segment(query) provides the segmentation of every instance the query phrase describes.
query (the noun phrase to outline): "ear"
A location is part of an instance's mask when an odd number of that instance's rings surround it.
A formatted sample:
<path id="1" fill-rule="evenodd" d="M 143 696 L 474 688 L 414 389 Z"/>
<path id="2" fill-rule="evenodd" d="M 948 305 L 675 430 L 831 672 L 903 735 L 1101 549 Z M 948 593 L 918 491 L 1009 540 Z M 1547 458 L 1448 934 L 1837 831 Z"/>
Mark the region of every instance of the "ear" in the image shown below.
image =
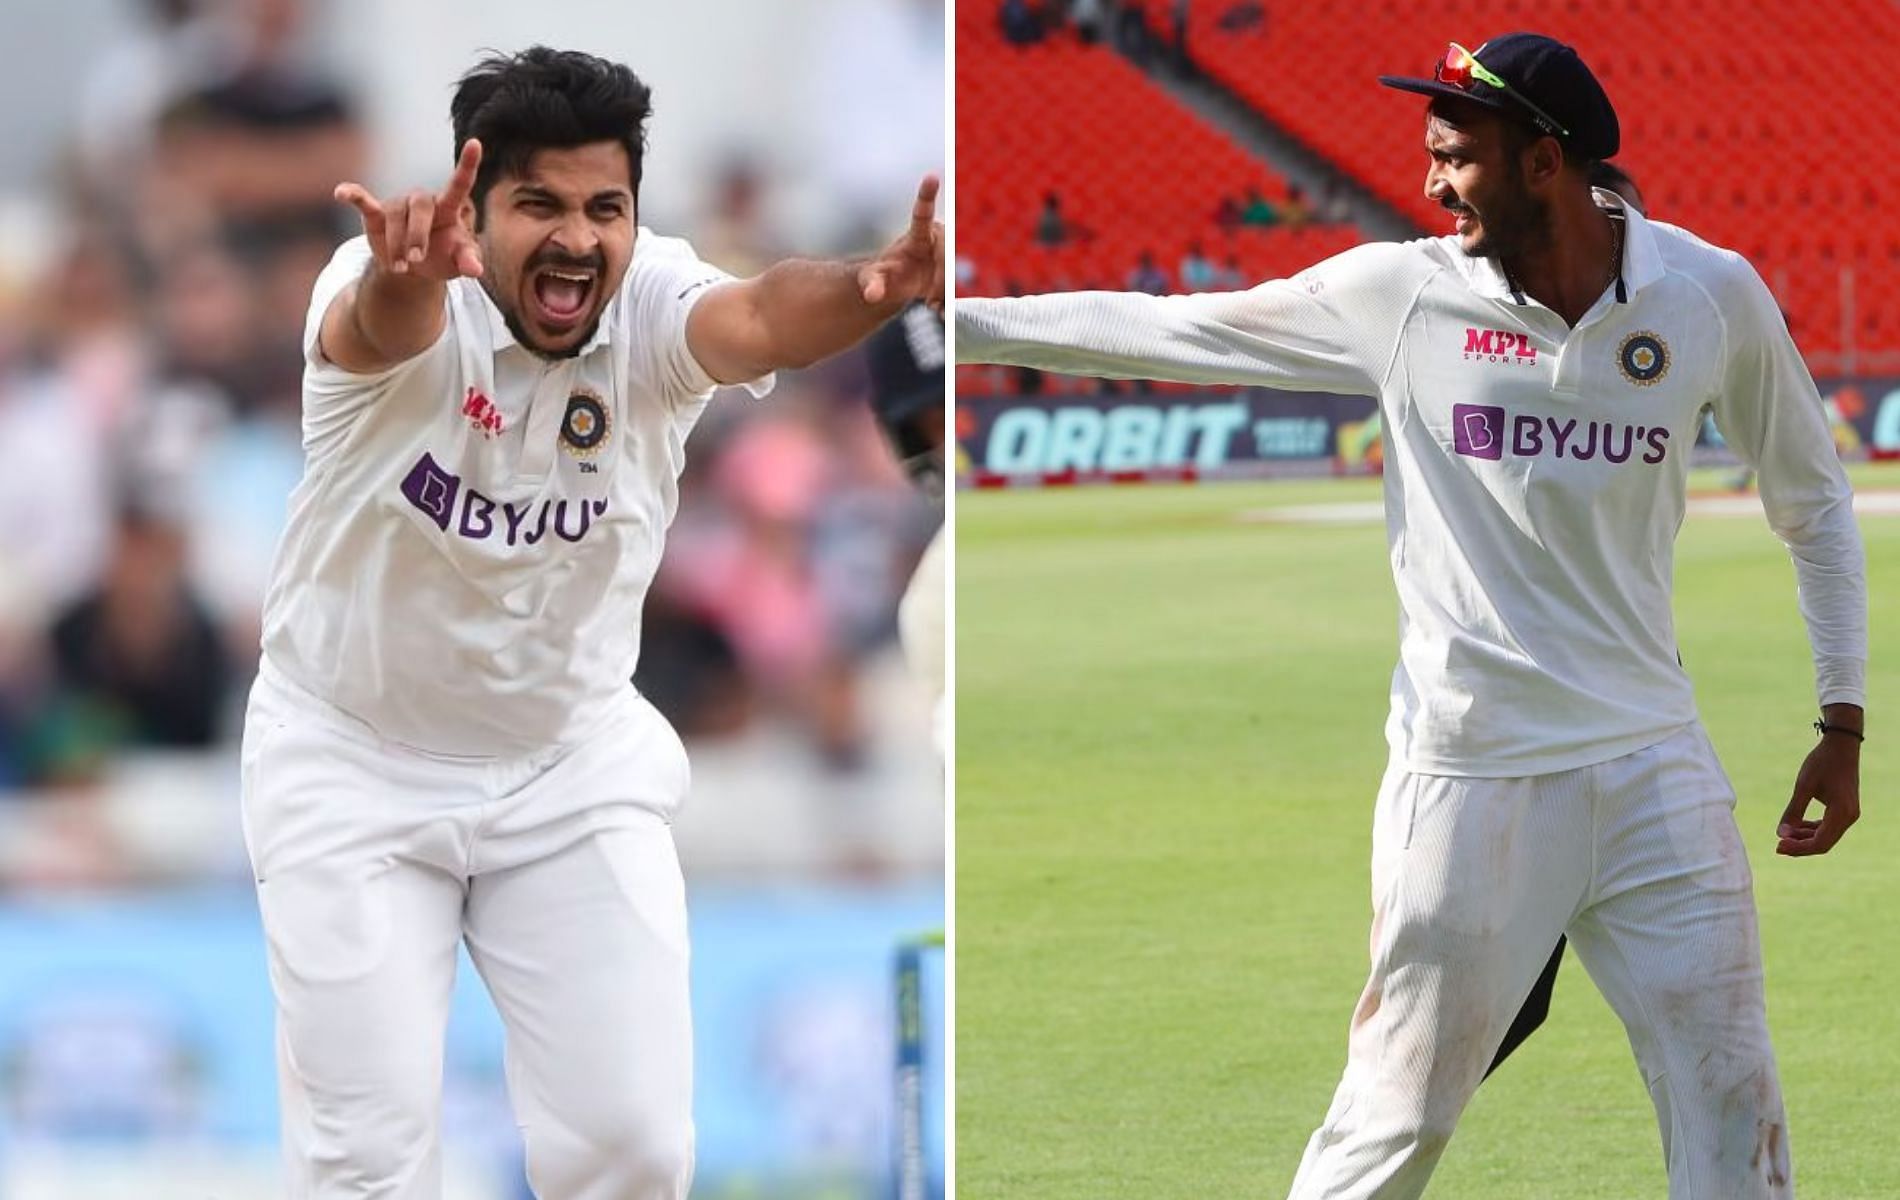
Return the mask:
<path id="1" fill-rule="evenodd" d="M 1565 158 L 1560 144 L 1555 137 L 1545 136 L 1537 139 L 1524 152 L 1528 159 L 1524 164 L 1526 180 L 1537 185 L 1547 184 L 1563 171 Z"/>

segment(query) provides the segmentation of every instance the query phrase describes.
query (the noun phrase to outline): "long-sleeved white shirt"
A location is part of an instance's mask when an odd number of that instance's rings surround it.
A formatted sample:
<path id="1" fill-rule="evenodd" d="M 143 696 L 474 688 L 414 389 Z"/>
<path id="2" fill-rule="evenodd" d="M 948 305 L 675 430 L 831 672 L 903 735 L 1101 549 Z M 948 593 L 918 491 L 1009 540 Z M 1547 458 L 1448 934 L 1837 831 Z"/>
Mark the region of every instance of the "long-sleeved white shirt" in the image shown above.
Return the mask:
<path id="1" fill-rule="evenodd" d="M 1553 310 L 1513 293 L 1494 260 L 1466 257 L 1452 237 L 1359 246 L 1291 277 L 1241 292 L 1168 297 L 1096 292 L 956 302 L 958 361 L 1015 364 L 1074 374 L 1250 385 L 1377 397 L 1384 418 L 1388 544 L 1401 609 L 1401 642 L 1387 733 L 1395 756 L 1415 772 L 1490 777 L 1542 774 L 1600 762 L 1655 744 L 1696 718 L 1692 688 L 1678 656 L 1671 603 L 1674 542 L 1684 516 L 1690 452 L 1706 408 L 1734 450 L 1757 468 L 1768 523 L 1792 552 L 1822 703 L 1863 703 L 1866 638 L 1864 559 L 1849 489 L 1814 385 L 1768 290 L 1743 257 L 1628 210 L 1622 300 L 1612 285 L 1572 329 Z"/>

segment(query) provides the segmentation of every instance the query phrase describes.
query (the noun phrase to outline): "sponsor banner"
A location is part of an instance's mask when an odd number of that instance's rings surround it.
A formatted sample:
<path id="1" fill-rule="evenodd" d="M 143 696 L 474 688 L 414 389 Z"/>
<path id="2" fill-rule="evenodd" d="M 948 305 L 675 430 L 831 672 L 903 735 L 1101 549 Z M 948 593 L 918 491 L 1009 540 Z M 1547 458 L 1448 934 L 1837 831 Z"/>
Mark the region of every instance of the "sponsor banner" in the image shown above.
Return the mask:
<path id="1" fill-rule="evenodd" d="M 1000 487 L 1197 480 L 1284 474 L 1367 473 L 1381 469 L 1382 446 L 1372 398 L 1255 389 L 1210 391 L 1170 389 L 1164 392 L 1014 397 L 960 396 L 957 401 L 958 478 L 963 487 Z M 1900 378 L 1823 380 L 1819 388 L 1842 457 L 1900 458 Z M 1473 441 L 1459 451 L 1481 457 L 1503 454 L 1511 437 L 1544 437 L 1540 431 L 1492 428 L 1474 405 L 1468 432 Z M 1615 429 L 1601 434 L 1616 454 L 1657 455 L 1656 431 Z M 1705 423 L 1697 444 L 1698 462 L 1733 462 L 1712 420 Z M 1630 349 L 1639 370 L 1661 371 L 1662 359 L 1638 344 Z M 1524 353 L 1519 345 L 1491 344 L 1472 351 L 1509 357 Z"/>
<path id="2" fill-rule="evenodd" d="M 958 398 L 959 474 L 972 484 L 1000 479 L 1046 479 L 1050 482 L 1123 481 L 1147 478 L 1193 478 L 1258 472 L 1263 465 L 1328 462 L 1375 411 L 1374 401 L 1366 398 L 1256 390 L 1241 392 L 1182 392 L 1042 398 Z"/>

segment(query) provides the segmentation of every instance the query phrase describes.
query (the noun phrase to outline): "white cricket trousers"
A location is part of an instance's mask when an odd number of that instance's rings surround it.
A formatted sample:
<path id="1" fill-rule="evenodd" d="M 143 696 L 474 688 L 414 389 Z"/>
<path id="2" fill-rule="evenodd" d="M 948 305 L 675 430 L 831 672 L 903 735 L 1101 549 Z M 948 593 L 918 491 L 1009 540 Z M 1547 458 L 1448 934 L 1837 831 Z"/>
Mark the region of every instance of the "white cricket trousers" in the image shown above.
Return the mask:
<path id="1" fill-rule="evenodd" d="M 1591 977 L 1623 1021 L 1657 1114 L 1672 1200 L 1783 1200 L 1793 1195 L 1786 1120 L 1768 1032 L 1752 877 L 1733 815 L 1735 797 L 1699 722 L 1647 749 L 1609 762 L 1549 775 L 1508 779 L 1453 778 L 1388 769 L 1374 814 L 1370 977 L 1351 1021 L 1347 1067 L 1325 1120 L 1308 1144 L 1288 1200 L 1406 1200 L 1420 1196 L 1458 1121 L 1561 933 L 1566 933 Z"/>
<path id="2" fill-rule="evenodd" d="M 290 1200 L 442 1200 L 439 1122 L 445 1033 L 459 942 L 464 940 L 505 1025 L 505 1079 L 525 1141 L 528 1178 L 540 1200 L 678 1200 L 688 1193 L 693 1160 L 687 930 L 683 886 L 668 821 L 687 788 L 685 751 L 666 720 L 630 691 L 585 744 L 521 758 L 442 758 L 397 745 L 278 677 L 267 665 L 252 693 L 242 752 L 243 810 L 275 993 L 283 1138 Z"/>

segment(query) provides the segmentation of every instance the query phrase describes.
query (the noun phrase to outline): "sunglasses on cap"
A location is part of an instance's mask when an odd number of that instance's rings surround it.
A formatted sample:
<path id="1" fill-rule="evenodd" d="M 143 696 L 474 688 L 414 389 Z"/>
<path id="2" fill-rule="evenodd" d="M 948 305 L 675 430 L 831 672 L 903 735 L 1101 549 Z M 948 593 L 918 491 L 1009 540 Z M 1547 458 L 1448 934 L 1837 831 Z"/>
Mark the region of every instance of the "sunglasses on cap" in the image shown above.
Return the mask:
<path id="1" fill-rule="evenodd" d="M 1477 60 L 1474 53 L 1455 42 L 1451 42 L 1445 55 L 1434 68 L 1434 79 L 1463 91 L 1469 91 L 1474 81 L 1484 83 L 1502 92 L 1529 110 L 1541 128 L 1558 136 L 1569 137 L 1569 131 L 1542 109 Z"/>

